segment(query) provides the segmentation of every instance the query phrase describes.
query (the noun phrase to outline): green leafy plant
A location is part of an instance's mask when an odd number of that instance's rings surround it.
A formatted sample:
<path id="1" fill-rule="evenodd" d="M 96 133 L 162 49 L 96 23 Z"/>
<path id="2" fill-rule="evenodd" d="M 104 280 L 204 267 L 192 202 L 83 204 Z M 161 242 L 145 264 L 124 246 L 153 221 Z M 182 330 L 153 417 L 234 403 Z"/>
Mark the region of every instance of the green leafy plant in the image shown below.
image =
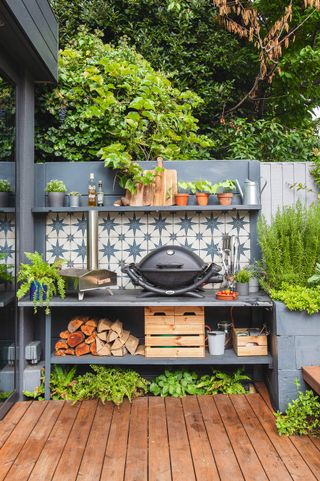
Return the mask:
<path id="1" fill-rule="evenodd" d="M 59 192 L 63 193 L 68 191 L 67 190 L 66 186 L 62 180 L 53 179 L 55 180 L 50 180 L 47 184 L 45 189 L 47 193 L 48 192 Z"/>
<path id="2" fill-rule="evenodd" d="M 73 400 L 78 401 L 88 399 L 99 399 L 103 404 L 107 401 L 111 401 L 118 405 L 122 403 L 125 397 L 132 401 L 133 398 L 141 396 L 147 393 L 148 389 L 148 381 L 143 378 L 136 372 L 132 370 L 109 368 L 102 366 L 90 365 L 93 372 L 89 372 L 77 378 L 76 384 L 74 390 L 75 395 Z"/>
<path id="3" fill-rule="evenodd" d="M 225 192 L 231 192 L 235 187 L 235 183 L 231 180 L 227 180 L 223 181 L 213 184 L 209 181 L 200 179 L 192 182 L 185 182 L 181 181 L 178 183 L 178 187 L 184 190 L 189 191 L 194 194 L 198 192 L 200 193 L 217 194 L 221 188 Z"/>
<path id="4" fill-rule="evenodd" d="M 320 287 L 306 287 L 297 285 L 293 285 L 288 283 L 283 283 L 280 288 L 276 289 L 270 289 L 269 292 L 272 298 L 272 299 L 280 301 L 284 303 L 289 310 L 296 311 L 306 311 L 310 315 L 314 314 L 320 311 Z"/>
<path id="5" fill-rule="evenodd" d="M 13 279 L 12 274 L 7 270 L 11 267 L 13 267 L 12 265 L 4 264 L 6 263 L 1 263 L 0 266 L 0 282 L 11 282 Z M 7 254 L 5 253 L 0 253 L 0 261 L 4 260 L 7 258 Z"/>
<path id="6" fill-rule="evenodd" d="M 245 394 L 246 392 L 243 382 L 251 380 L 249 376 L 245 375 L 241 369 L 237 369 L 234 373 L 229 374 L 224 372 L 213 370 L 211 375 L 203 375 L 197 385 L 197 388 L 202 390 L 202 393 L 207 395 L 220 393 L 223 394 Z"/>
<path id="7" fill-rule="evenodd" d="M 316 265 L 315 272 L 308 280 L 308 284 L 313 286 L 317 285 L 316 286 L 320 284 L 320 263 L 317 263 Z"/>
<path id="8" fill-rule="evenodd" d="M 65 369 L 58 365 L 54 365 L 51 374 L 50 379 L 50 383 L 51 399 L 58 400 L 74 400 L 75 396 L 74 392 L 76 384 L 76 365 L 70 369 Z M 34 391 L 24 391 L 23 394 L 27 397 L 39 400 L 44 400 L 44 368 L 41 374 L 41 381 L 40 386 L 36 387 Z"/>
<path id="9" fill-rule="evenodd" d="M 320 398 L 310 390 L 303 392 L 300 391 L 300 385 L 297 379 L 295 382 L 298 391 L 298 395 L 296 399 L 290 402 L 284 415 L 280 412 L 275 413 L 276 419 L 276 426 L 280 435 L 308 435 L 318 437 L 320 437 Z"/>
<path id="10" fill-rule="evenodd" d="M 34 311 L 37 312 L 37 307 L 45 305 L 45 309 L 46 313 L 50 313 L 50 303 L 53 297 L 59 294 L 61 298 L 65 298 L 65 282 L 59 273 L 60 268 L 64 261 L 62 260 L 57 260 L 52 264 L 50 265 L 45 261 L 40 253 L 36 252 L 32 253 L 25 253 L 25 255 L 30 262 L 31 263 L 21 263 L 17 279 L 19 284 L 19 288 L 17 292 L 17 298 L 20 299 L 28 294 L 33 283 L 38 283 L 40 287 L 39 292 L 39 300 L 37 300 L 37 293 L 35 292 L 33 297 Z M 44 300 L 44 288 L 46 288 L 46 297 Z"/>
<path id="11" fill-rule="evenodd" d="M 0 179 L 0 192 L 11 192 L 12 190 L 11 185 L 9 181 L 5 179 Z"/>
<path id="12" fill-rule="evenodd" d="M 197 374 L 193 372 L 184 371 L 180 370 L 175 371 L 165 370 L 164 373 L 156 377 L 150 385 L 149 389 L 152 394 L 163 397 L 169 396 L 178 397 L 182 397 L 188 394 L 201 394 L 203 393 L 201 389 L 198 389 L 197 384 L 199 378 Z"/>
<path id="13" fill-rule="evenodd" d="M 235 278 L 236 282 L 241 283 L 248 283 L 249 281 L 252 277 L 252 273 L 249 269 L 245 268 L 242 269 L 236 273 Z"/>
<path id="14" fill-rule="evenodd" d="M 74 191 L 70 192 L 69 191 L 69 196 L 77 196 L 77 197 L 82 195 L 78 192 Z"/>

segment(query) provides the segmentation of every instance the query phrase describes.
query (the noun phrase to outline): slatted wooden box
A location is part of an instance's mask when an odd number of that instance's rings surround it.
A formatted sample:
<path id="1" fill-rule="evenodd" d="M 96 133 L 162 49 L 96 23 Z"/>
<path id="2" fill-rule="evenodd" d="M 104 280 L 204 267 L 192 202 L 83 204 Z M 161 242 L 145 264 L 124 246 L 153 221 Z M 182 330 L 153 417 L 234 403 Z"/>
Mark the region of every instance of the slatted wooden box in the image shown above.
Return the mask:
<path id="1" fill-rule="evenodd" d="M 233 348 L 237 356 L 260 356 L 267 355 L 268 353 L 267 335 L 251 336 L 238 336 L 239 333 L 249 330 L 245 328 L 233 328 L 232 331 Z"/>
<path id="2" fill-rule="evenodd" d="M 188 306 L 170 307 L 145 307 L 145 357 L 205 357 L 205 332 L 204 307 L 192 307 Z"/>

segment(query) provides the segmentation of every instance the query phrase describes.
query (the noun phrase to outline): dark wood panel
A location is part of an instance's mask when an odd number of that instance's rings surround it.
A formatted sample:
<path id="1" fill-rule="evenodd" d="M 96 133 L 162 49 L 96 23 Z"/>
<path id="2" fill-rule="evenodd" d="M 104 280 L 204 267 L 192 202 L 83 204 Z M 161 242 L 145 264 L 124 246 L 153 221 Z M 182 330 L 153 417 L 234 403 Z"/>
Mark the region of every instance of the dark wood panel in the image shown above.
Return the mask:
<path id="1" fill-rule="evenodd" d="M 317 394 L 320 394 L 320 366 L 305 366 L 303 367 L 302 368 L 302 372 L 304 380 Z"/>

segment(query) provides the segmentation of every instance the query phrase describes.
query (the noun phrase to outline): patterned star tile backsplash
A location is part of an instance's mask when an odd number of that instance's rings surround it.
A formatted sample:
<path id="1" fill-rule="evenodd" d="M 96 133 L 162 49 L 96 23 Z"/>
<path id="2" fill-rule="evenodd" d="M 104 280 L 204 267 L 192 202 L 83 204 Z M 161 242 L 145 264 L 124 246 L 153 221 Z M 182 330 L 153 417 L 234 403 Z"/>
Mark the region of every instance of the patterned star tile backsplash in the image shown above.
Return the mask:
<path id="1" fill-rule="evenodd" d="M 118 287 L 125 288 L 133 287 L 127 276 L 121 272 L 121 267 L 128 263 L 137 263 L 148 253 L 161 246 L 172 245 L 180 245 L 188 247 L 197 254 L 206 262 L 214 261 L 221 265 L 221 260 L 217 253 L 222 244 L 222 238 L 224 234 L 235 235 L 239 236 L 240 267 L 244 267 L 250 263 L 250 217 L 248 212 L 242 211 L 233 213 L 201 212 L 180 211 L 175 213 L 139 212 L 99 213 L 99 267 L 115 271 L 118 275 Z M 69 214 L 54 213 L 48 215 L 46 227 L 46 260 L 51 262 L 58 257 L 66 260 L 66 267 L 86 268 L 86 234 L 87 222 L 85 213 Z M 3 225 L 3 229 L 7 230 L 10 237 L 10 228 Z"/>
<path id="2" fill-rule="evenodd" d="M 0 259 L 0 263 L 5 263 L 8 267 L 8 271 L 12 273 L 14 272 L 15 256 L 15 220 L 13 214 L 0 214 L 0 254 L 4 256 L 4 258 Z"/>

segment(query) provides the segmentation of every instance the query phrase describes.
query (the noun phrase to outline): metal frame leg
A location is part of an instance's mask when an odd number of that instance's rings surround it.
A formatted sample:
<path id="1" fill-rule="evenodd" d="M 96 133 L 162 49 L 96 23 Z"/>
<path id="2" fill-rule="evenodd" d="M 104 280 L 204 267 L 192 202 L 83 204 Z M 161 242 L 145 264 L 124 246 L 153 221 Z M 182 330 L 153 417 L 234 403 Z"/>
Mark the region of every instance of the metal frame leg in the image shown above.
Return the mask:
<path id="1" fill-rule="evenodd" d="M 51 365 L 51 314 L 46 314 L 45 317 L 45 399 L 48 400 L 50 399 L 50 387 Z"/>

